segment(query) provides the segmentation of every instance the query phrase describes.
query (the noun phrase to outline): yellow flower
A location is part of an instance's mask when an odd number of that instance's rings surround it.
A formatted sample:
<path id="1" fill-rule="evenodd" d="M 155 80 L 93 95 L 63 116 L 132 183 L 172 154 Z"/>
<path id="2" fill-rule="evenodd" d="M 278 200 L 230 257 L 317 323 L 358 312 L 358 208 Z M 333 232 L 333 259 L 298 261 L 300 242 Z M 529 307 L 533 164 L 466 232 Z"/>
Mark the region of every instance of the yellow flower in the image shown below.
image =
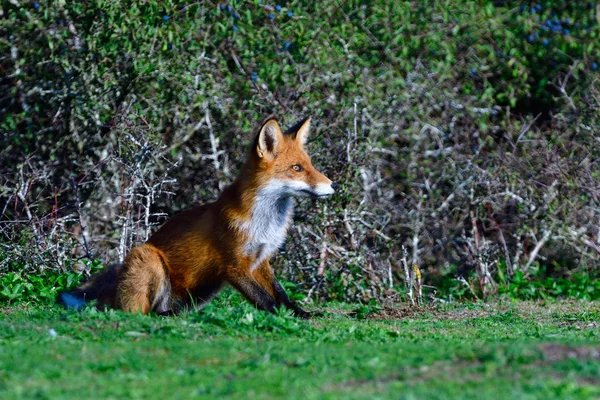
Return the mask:
<path id="1" fill-rule="evenodd" d="M 413 265 L 413 269 L 415 274 L 416 279 L 420 280 L 422 278 L 420 270 L 417 266 L 418 265 Z"/>

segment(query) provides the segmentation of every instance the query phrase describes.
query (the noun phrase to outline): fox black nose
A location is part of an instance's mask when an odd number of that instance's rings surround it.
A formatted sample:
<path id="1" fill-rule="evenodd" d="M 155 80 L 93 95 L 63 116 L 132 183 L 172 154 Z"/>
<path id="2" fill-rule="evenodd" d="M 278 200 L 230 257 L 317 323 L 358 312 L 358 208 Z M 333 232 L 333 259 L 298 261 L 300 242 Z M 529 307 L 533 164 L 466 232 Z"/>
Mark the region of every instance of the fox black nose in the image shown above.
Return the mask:
<path id="1" fill-rule="evenodd" d="M 335 182 L 332 182 L 331 187 L 335 190 L 337 190 L 339 188 L 339 184 Z"/>

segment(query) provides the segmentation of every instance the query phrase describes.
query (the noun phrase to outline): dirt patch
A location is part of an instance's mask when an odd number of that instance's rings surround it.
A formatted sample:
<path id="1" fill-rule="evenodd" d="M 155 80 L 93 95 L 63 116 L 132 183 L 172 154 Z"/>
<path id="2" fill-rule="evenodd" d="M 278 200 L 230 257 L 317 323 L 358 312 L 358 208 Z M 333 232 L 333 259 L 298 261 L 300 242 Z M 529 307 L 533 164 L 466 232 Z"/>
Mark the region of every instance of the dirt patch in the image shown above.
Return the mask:
<path id="1" fill-rule="evenodd" d="M 455 359 L 453 360 L 443 360 L 435 362 L 430 365 L 422 365 L 418 367 L 407 367 L 398 372 L 394 372 L 372 379 L 352 379 L 324 386 L 323 390 L 327 391 L 356 388 L 369 385 L 386 385 L 396 381 L 402 381 L 409 384 L 424 383 L 435 380 L 455 381 L 465 383 L 482 382 L 488 378 L 486 374 L 481 371 L 485 363 L 479 360 L 465 360 Z M 600 346 L 575 346 L 552 343 L 548 343 L 537 346 L 546 360 L 511 366 L 512 370 L 505 371 L 497 365 L 498 373 L 503 376 L 509 376 L 519 377 L 522 371 L 535 369 L 537 376 L 566 382 L 574 380 L 578 385 L 600 385 L 600 378 L 589 376 L 572 376 L 568 374 L 549 370 L 540 370 L 541 367 L 548 367 L 557 362 L 570 359 L 583 360 L 600 360 Z"/>
<path id="2" fill-rule="evenodd" d="M 534 369 L 538 371 L 543 367 L 547 367 L 551 366 L 555 363 L 567 360 L 587 361 L 591 360 L 595 361 L 600 359 L 600 346 L 576 346 L 552 343 L 546 343 L 538 346 L 545 359 L 541 361 L 525 366 L 525 368 Z M 569 381 L 574 380 L 578 385 L 589 386 L 596 386 L 600 385 L 600 377 L 592 376 L 572 376 L 569 372 L 547 371 L 546 374 L 556 380 L 564 380 Z"/>
<path id="3" fill-rule="evenodd" d="M 541 315 L 550 317 L 553 316 L 571 314 L 576 314 L 586 312 L 598 312 L 600 304 L 596 301 L 582 301 L 574 299 L 560 299 L 562 300 L 552 301 L 541 300 L 535 301 L 519 301 L 511 304 L 511 308 L 515 309 L 520 315 L 529 316 L 536 318 Z M 499 304 L 503 304 L 503 302 L 499 302 Z"/>
<path id="4" fill-rule="evenodd" d="M 386 307 L 376 312 L 368 314 L 366 317 L 367 319 L 376 320 L 389 320 L 410 318 L 425 312 L 425 310 L 420 308 L 412 308 L 409 306 L 400 306 L 396 307 Z"/>
<path id="5" fill-rule="evenodd" d="M 17 311 L 21 311 L 26 310 L 29 308 L 27 306 L 21 305 L 17 305 L 13 306 L 4 306 L 0 307 L 0 315 L 10 315 L 16 312 Z"/>
<path id="6" fill-rule="evenodd" d="M 440 311 L 436 316 L 441 319 L 460 320 L 468 319 L 489 317 L 490 315 L 495 314 L 497 310 L 469 309 L 464 309 L 460 310 L 452 310 Z"/>
<path id="7" fill-rule="evenodd" d="M 413 307 L 405 305 L 401 305 L 396 307 L 386 307 L 376 312 L 367 315 L 367 319 L 378 320 L 390 320 L 410 318 L 420 317 L 440 319 L 444 319 L 459 320 L 486 317 L 497 310 L 469 309 L 444 309 L 431 305 L 417 307 Z"/>
<path id="8" fill-rule="evenodd" d="M 323 390 L 328 391 L 339 389 L 345 389 L 359 387 L 367 385 L 383 385 L 397 381 L 403 381 L 412 384 L 421 383 L 439 379 L 450 380 L 460 379 L 461 382 L 479 382 L 485 379 L 483 375 L 476 373 L 472 373 L 465 375 L 463 372 L 468 369 L 471 370 L 482 366 L 481 362 L 477 361 L 464 361 L 456 360 L 454 361 L 438 361 L 430 365 L 423 365 L 419 367 L 409 367 L 403 368 L 401 372 L 396 372 L 373 379 L 352 379 L 340 382 L 336 384 L 330 384 L 323 387 Z"/>
<path id="9" fill-rule="evenodd" d="M 395 381 L 404 379 L 404 375 L 400 373 L 393 373 L 388 375 L 373 379 L 353 379 L 344 381 L 334 384 L 328 384 L 322 387 L 323 390 L 328 391 L 339 389 L 358 387 L 365 385 L 369 385 L 386 384 Z"/>
<path id="10" fill-rule="evenodd" d="M 406 303 L 400 303 L 384 307 L 367 315 L 366 319 L 379 320 L 393 320 L 411 318 L 429 318 L 459 320 L 478 318 L 484 318 L 512 311 L 516 317 L 528 319 L 542 319 L 555 320 L 569 314 L 579 314 L 587 312 L 598 312 L 598 302 L 582 302 L 574 300 L 566 300 L 558 302 L 534 301 L 525 301 L 513 302 L 500 299 L 482 303 L 468 303 L 428 304 L 421 306 L 412 306 Z M 594 322 L 576 321 L 572 322 L 566 321 L 579 328 L 600 328 L 600 323 Z M 352 316 L 352 311 L 347 315 Z"/>
<path id="11" fill-rule="evenodd" d="M 600 346 L 579 346 L 579 347 L 561 344 L 547 343 L 539 346 L 546 360 L 552 362 L 560 361 L 568 359 L 585 360 L 600 360 Z"/>
<path id="12" fill-rule="evenodd" d="M 596 328 L 600 327 L 600 323 L 593 321 L 594 322 L 576 321 L 566 321 L 561 323 L 557 326 L 564 327 L 572 327 L 580 330 Z"/>

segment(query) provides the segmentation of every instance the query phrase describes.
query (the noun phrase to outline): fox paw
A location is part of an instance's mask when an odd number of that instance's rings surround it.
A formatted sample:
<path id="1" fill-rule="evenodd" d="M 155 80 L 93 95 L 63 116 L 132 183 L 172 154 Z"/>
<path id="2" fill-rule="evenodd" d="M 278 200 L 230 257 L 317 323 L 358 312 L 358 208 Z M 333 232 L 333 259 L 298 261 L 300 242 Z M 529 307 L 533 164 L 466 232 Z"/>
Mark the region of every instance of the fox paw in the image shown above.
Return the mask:
<path id="1" fill-rule="evenodd" d="M 321 312 L 308 312 L 301 309 L 298 309 L 294 310 L 294 315 L 297 317 L 304 319 L 310 319 L 314 317 L 319 317 L 323 315 Z"/>

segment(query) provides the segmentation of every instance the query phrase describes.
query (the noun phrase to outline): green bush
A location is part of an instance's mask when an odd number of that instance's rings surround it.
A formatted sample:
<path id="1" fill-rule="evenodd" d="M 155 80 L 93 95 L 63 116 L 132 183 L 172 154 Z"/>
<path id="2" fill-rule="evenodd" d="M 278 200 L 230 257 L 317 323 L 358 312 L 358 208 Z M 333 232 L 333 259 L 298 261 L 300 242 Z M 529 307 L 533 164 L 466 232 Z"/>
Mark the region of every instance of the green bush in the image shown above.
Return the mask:
<path id="1" fill-rule="evenodd" d="M 523 273 L 519 271 L 515 275 L 511 282 L 501 288 L 501 293 L 505 293 L 513 298 L 528 299 L 540 299 L 557 297 L 560 298 L 575 298 L 583 300 L 596 300 L 600 299 L 600 281 L 597 279 L 586 274 L 576 274 L 567 278 L 565 277 L 535 277 L 526 278 Z"/>
<path id="2" fill-rule="evenodd" d="M 288 242 L 275 262 L 286 280 L 294 281 L 296 296 L 368 301 L 396 296 L 405 279 L 401 259 L 422 268 L 426 281 L 438 282 L 442 276 L 478 277 L 473 289 L 485 295 L 496 291 L 502 264 L 509 279 L 532 268 L 533 261 L 548 264 L 561 257 L 570 258 L 564 269 L 593 274 L 600 250 L 597 242 L 599 166 L 593 155 L 600 151 L 595 135 L 599 128 L 599 9 L 588 2 L 499 2 L 477 1 L 442 2 L 346 1 L 339 4 L 296 1 L 278 5 L 259 1 L 234 1 L 215 4 L 172 1 L 122 2 L 107 1 L 69 2 L 61 1 L 1 2 L 0 53 L 2 68 L 0 110 L 0 186 L 2 259 L 0 273 L 20 271 L 24 274 L 47 269 L 69 271 L 72 257 L 118 261 L 132 245 L 143 241 L 167 217 L 194 204 L 212 200 L 235 177 L 255 129 L 267 115 L 277 115 L 286 126 L 307 115 L 314 115 L 314 133 L 308 147 L 316 165 L 343 187 L 328 203 L 300 202 Z"/>

